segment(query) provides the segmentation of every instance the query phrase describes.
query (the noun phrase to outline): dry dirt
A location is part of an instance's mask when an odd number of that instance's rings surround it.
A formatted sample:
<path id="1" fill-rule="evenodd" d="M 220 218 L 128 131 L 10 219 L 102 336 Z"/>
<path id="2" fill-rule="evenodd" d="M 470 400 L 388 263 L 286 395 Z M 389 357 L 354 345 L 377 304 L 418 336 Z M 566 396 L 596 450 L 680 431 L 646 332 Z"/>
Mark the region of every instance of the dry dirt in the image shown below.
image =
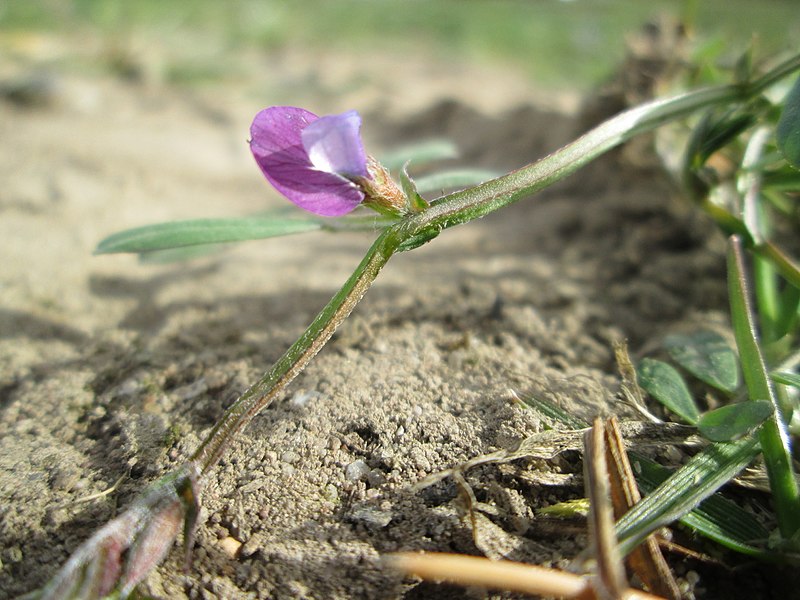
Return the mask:
<path id="1" fill-rule="evenodd" d="M 464 150 L 458 163 L 509 170 L 542 156 L 578 132 L 574 97 L 544 95 L 507 74 L 452 70 L 427 60 L 398 67 L 283 54 L 258 58 L 269 78 L 178 88 L 146 76 L 128 79 L 106 72 L 48 69 L 26 98 L 7 91 L 0 105 L 0 299 L 0 598 L 13 597 L 42 585 L 89 534 L 127 506 L 145 485 L 182 462 L 230 403 L 283 353 L 348 276 L 373 238 L 367 234 L 319 234 L 243 244 L 225 253 L 179 265 L 144 266 L 127 256 L 91 256 L 101 237 L 123 228 L 177 218 L 242 215 L 282 204 L 253 165 L 246 143 L 249 120 L 264 105 L 290 102 L 323 113 L 357 107 L 364 117 L 366 138 L 373 151 L 432 136 L 447 136 Z M 723 242 L 651 162 L 633 164 L 617 151 L 555 188 L 476 223 L 447 232 L 425 247 L 394 258 L 352 317 L 281 399 L 257 418 L 214 472 L 206 488 L 193 566 L 184 574 L 178 549 L 147 579 L 141 591 L 156 598 L 482 598 L 486 592 L 405 580 L 380 565 L 383 552 L 422 549 L 502 556 L 543 564 L 566 564 L 587 542 L 581 528 L 554 527 L 533 511 L 560 499 L 581 496 L 578 454 L 474 469 L 468 479 L 484 505 L 476 544 L 453 483 L 449 479 L 420 492 L 411 488 L 420 479 L 483 453 L 509 447 L 542 427 L 539 416 L 515 403 L 511 389 L 548 398 L 583 418 L 612 413 L 631 416 L 620 403 L 611 343 L 628 338 L 634 354 L 651 348 L 666 331 L 703 322 L 725 323 Z M 698 595 L 714 598 L 737 586 L 763 597 L 767 572 L 736 573 L 673 556 L 676 573 L 699 572 Z M 4 58 L 3 73 L 8 82 L 36 72 L 37 61 Z M 120 480 L 113 492 L 82 502 Z"/>

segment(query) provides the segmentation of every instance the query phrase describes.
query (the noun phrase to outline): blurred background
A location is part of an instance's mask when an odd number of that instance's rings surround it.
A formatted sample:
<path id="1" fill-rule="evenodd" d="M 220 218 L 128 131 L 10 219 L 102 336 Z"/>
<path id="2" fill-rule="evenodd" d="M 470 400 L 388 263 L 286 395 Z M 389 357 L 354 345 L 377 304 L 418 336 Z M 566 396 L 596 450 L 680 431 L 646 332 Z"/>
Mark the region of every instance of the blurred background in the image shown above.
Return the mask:
<path id="1" fill-rule="evenodd" d="M 61 306 L 90 273 L 131 264 L 119 258 L 91 259 L 92 248 L 106 235 L 125 228 L 172 219 L 241 215 L 286 204 L 259 175 L 246 144 L 251 117 L 265 105 L 299 105 L 320 114 L 356 109 L 362 113 L 368 151 L 378 155 L 397 146 L 429 137 L 445 137 L 459 145 L 462 163 L 501 171 L 518 167 L 548 153 L 596 122 L 653 95 L 717 80 L 730 81 L 730 68 L 751 43 L 758 58 L 788 51 L 800 34 L 800 17 L 796 0 L 493 0 L 308 0 L 285 2 L 271 0 L 0 0 L 0 182 L 0 232 L 8 259 L 1 281 L 7 303 L 27 309 L 41 296 L 41 307 Z M 82 313 L 86 298 L 72 302 Z M 90 325 L 96 313 L 82 315 Z"/>
<path id="2" fill-rule="evenodd" d="M 795 0 L 652 0 L 506 0 L 486 1 L 464 0 L 356 0 L 279 2 L 272 0 L 180 0 L 165 2 L 158 0 L 4 0 L 0 2 L 1 72 L 7 94 L 20 70 L 35 68 L 111 74 L 133 80 L 194 86 L 245 81 L 276 101 L 289 102 L 299 91 L 336 95 L 370 86 L 379 72 L 383 79 L 401 78 L 406 86 L 416 86 L 407 70 L 423 61 L 449 64 L 460 73 L 470 64 L 470 83 L 481 96 L 481 72 L 500 69 L 547 90 L 588 91 L 611 72 L 625 54 L 625 38 L 655 17 L 667 15 L 686 24 L 694 40 L 693 59 L 731 61 L 752 41 L 761 55 L 789 49 L 800 33 L 800 17 Z M 418 85 L 437 85 L 434 79 L 424 80 L 424 68 Z"/>

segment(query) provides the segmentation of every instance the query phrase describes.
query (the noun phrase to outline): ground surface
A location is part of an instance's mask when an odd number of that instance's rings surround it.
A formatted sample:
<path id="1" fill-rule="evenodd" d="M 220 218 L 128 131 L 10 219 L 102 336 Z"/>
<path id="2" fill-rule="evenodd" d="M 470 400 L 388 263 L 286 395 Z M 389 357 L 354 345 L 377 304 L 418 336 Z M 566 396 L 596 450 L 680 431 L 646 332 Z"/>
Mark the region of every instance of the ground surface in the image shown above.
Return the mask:
<path id="1" fill-rule="evenodd" d="M 580 129 L 574 98 L 545 95 L 502 73 L 474 73 L 425 61 L 397 65 L 289 55 L 260 57 L 271 79 L 259 86 L 234 81 L 188 89 L 168 86 L 144 70 L 130 80 L 115 74 L 49 70 L 28 99 L 9 92 L 0 104 L 0 303 L 0 598 L 12 597 L 40 586 L 90 533 L 130 503 L 143 486 L 182 462 L 232 401 L 283 353 L 350 273 L 371 241 L 371 235 L 311 235 L 241 245 L 229 252 L 185 265 L 143 266 L 128 256 L 90 256 L 102 236 L 127 227 L 176 218 L 241 215 L 283 203 L 259 176 L 246 147 L 251 116 L 264 105 L 290 102 L 322 113 L 355 107 L 363 113 L 368 144 L 376 150 L 431 136 L 446 136 L 463 148 L 465 164 L 509 170 L 551 152 Z M 615 153 L 546 193 L 483 220 L 446 233 L 424 248 L 395 258 L 347 323 L 282 398 L 257 418 L 216 471 L 206 489 L 193 567 L 183 575 L 177 550 L 147 581 L 142 590 L 156 598 L 423 598 L 482 597 L 483 592 L 405 581 L 380 566 L 381 552 L 420 549 L 483 553 L 545 564 L 564 563 L 586 544 L 580 529 L 554 536 L 533 509 L 582 492 L 566 475 L 580 469 L 576 454 L 549 461 L 485 466 L 468 474 L 479 500 L 495 507 L 481 516 L 477 546 L 450 481 L 417 492 L 410 487 L 426 476 L 497 448 L 507 448 L 541 428 L 538 416 L 515 403 L 510 388 L 550 399 L 582 417 L 629 411 L 614 401 L 619 390 L 611 343 L 628 338 L 634 353 L 650 349 L 665 332 L 703 322 L 724 322 L 725 288 L 721 239 L 682 202 L 656 166 Z M 5 60 L 4 76 L 12 79 L 29 71 L 34 60 Z M 698 592 L 735 577 L 712 569 L 700 579 Z M 116 491 L 85 503 L 80 500 L 107 489 L 124 476 Z M 700 568 L 677 561 L 676 569 Z"/>

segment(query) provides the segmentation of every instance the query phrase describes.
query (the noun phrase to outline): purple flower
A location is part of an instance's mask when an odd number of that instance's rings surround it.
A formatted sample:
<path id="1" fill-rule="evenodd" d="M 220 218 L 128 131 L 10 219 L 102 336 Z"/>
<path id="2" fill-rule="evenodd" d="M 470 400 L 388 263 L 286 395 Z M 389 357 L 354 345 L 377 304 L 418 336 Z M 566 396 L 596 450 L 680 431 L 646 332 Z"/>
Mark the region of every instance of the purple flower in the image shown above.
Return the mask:
<path id="1" fill-rule="evenodd" d="M 355 110 L 336 115 L 319 117 L 308 111 L 295 107 L 271 107 L 258 112 L 251 126 L 251 150 L 263 174 L 277 190 L 301 208 L 323 216 L 339 216 L 350 212 L 365 200 L 366 194 L 360 182 L 371 179 L 368 167 L 368 160 L 359 134 L 361 119 Z"/>

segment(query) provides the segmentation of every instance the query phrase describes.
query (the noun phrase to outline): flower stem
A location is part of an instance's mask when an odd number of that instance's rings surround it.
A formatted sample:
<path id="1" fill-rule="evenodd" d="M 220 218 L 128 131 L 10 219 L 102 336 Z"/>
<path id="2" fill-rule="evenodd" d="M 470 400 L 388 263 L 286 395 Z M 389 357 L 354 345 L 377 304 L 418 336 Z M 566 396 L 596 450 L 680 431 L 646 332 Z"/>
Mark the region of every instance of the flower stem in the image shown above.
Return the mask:
<path id="1" fill-rule="evenodd" d="M 701 109 L 730 102 L 747 100 L 800 67 L 800 54 L 782 63 L 760 78 L 750 83 L 707 88 L 666 99 L 654 101 L 629 110 L 601 124 L 573 142 L 544 158 L 509 174 L 468 189 L 447 195 L 434 202 L 423 212 L 412 214 L 387 227 L 372 246 L 356 270 L 300 337 L 262 378 L 248 389 L 225 413 L 191 458 L 198 466 L 202 476 L 217 463 L 235 436 L 293 380 L 319 351 L 362 298 L 382 268 L 398 249 L 413 248 L 436 236 L 441 230 L 477 219 L 545 188 L 576 171 L 602 154 L 637 135 Z"/>
<path id="2" fill-rule="evenodd" d="M 379 236 L 348 280 L 321 311 L 307 329 L 266 374 L 248 389 L 224 414 L 190 459 L 197 464 L 201 478 L 217 463 L 237 434 L 293 380 L 321 349 L 362 298 L 383 267 L 402 241 L 392 228 L 388 228 Z"/>

